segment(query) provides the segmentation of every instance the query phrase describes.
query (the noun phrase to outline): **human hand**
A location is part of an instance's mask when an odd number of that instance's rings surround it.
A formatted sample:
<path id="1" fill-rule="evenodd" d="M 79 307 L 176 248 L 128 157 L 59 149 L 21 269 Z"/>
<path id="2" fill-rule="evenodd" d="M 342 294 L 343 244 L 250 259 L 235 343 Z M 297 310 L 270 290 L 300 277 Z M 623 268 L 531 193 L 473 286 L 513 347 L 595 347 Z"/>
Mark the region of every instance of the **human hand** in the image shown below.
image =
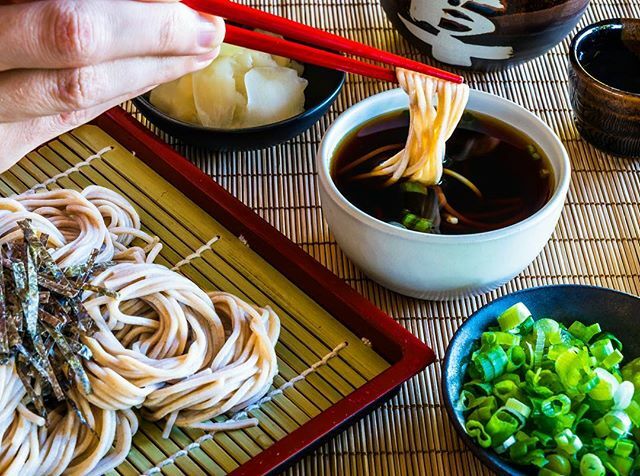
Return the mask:
<path id="1" fill-rule="evenodd" d="M 160 84 L 205 67 L 217 56 L 224 34 L 224 22 L 218 17 L 199 15 L 181 3 L 161 1 L 85 0 L 44 0 L 0 5 L 0 151 L 0 172 L 7 169 L 29 151 L 50 139 L 92 119 L 113 106 L 145 92 Z"/>

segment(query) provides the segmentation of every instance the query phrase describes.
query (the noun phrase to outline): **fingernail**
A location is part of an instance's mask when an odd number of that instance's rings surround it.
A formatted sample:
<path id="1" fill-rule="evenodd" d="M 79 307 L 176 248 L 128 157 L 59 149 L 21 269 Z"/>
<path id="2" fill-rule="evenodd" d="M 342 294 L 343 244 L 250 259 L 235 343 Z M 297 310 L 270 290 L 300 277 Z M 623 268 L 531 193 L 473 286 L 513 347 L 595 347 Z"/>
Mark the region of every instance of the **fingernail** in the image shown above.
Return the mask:
<path id="1" fill-rule="evenodd" d="M 203 48 L 211 48 L 218 45 L 216 44 L 219 33 L 216 28 L 216 24 L 212 21 L 212 17 L 202 14 L 200 14 L 200 29 L 198 33 L 198 45 Z"/>

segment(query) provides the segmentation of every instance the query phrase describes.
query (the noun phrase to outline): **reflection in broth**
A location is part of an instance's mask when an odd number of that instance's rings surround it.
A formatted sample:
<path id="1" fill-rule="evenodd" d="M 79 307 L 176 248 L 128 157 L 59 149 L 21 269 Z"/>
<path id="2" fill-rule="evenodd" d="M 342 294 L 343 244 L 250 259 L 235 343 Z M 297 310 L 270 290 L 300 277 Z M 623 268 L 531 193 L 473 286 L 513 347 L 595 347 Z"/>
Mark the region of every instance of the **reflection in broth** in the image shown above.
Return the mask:
<path id="1" fill-rule="evenodd" d="M 526 135 L 498 120 L 478 113 L 465 113 L 456 130 L 446 144 L 445 173 L 440 184 L 429 188 L 419 183 L 405 181 L 383 188 L 384 178 L 357 179 L 362 175 L 403 148 L 408 132 L 409 116 L 407 111 L 396 111 L 370 120 L 344 138 L 336 152 L 331 171 L 335 184 L 348 201 L 369 215 L 397 226 L 423 232 L 450 234 L 465 234 L 487 231 L 511 225 L 532 215 L 546 203 L 551 195 L 553 179 L 548 161 Z"/>

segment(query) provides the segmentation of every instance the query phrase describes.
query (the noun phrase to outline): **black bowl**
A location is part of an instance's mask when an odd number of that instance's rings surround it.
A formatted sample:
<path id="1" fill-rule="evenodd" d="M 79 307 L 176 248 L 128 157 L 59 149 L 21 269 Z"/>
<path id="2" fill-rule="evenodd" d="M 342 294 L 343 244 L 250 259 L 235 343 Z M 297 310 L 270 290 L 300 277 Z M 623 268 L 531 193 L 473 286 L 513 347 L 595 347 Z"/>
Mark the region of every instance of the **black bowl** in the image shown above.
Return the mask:
<path id="1" fill-rule="evenodd" d="M 466 434 L 462 412 L 456 409 L 466 369 L 461 363 L 466 360 L 472 345 L 490 325 L 495 325 L 496 319 L 501 312 L 517 302 L 522 302 L 528 307 L 535 319 L 545 317 L 550 317 L 569 326 L 576 319 L 588 324 L 598 322 L 604 331 L 610 331 L 623 342 L 623 353 L 628 361 L 640 355 L 640 328 L 634 320 L 640 315 L 640 298 L 632 295 L 605 288 L 580 285 L 553 285 L 526 289 L 507 295 L 488 304 L 477 311 L 462 324 L 452 339 L 447 349 L 443 367 L 442 385 L 445 407 L 456 431 L 470 449 L 485 465 L 499 474 L 519 476 L 530 474 L 537 474 L 537 468 L 531 469 L 509 463 L 491 450 L 486 450 L 482 448 Z"/>
<path id="2" fill-rule="evenodd" d="M 305 110 L 300 114 L 288 119 L 271 124 L 255 127 L 239 129 L 219 129 L 197 125 L 175 119 L 161 111 L 149 102 L 149 93 L 133 99 L 134 103 L 140 111 L 149 121 L 168 134 L 186 143 L 206 148 L 212 150 L 251 150 L 269 147 L 286 141 L 304 132 L 316 123 L 327 111 L 336 99 L 342 88 L 345 80 L 345 73 L 312 65 L 306 65 L 302 76 L 308 80 L 308 85 L 305 91 Z"/>
<path id="3" fill-rule="evenodd" d="M 387 16 L 398 31 L 424 53 L 449 66 L 488 72 L 501 70 L 516 64 L 538 57 L 557 44 L 575 27 L 588 5 L 589 0 L 508 0 L 494 1 L 480 0 L 472 1 L 448 0 L 379 0 Z"/>

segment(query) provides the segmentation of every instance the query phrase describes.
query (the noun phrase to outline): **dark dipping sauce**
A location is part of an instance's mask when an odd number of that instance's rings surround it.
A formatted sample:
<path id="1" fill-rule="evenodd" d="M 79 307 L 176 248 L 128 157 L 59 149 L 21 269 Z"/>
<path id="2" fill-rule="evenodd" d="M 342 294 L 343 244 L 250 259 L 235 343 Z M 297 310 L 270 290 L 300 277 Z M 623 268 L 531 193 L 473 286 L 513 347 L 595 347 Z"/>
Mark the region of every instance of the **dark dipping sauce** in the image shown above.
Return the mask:
<path id="1" fill-rule="evenodd" d="M 621 25 L 614 25 L 609 28 L 602 28 L 595 34 L 588 36 L 581 42 L 578 54 L 578 59 L 583 68 L 592 76 L 599 81 L 619 90 L 640 94 L 640 40 L 630 36 L 626 38 L 625 31 Z"/>
<path id="2" fill-rule="evenodd" d="M 357 175 L 371 171 L 376 165 L 390 157 L 403 147 L 408 134 L 409 114 L 406 110 L 389 113 L 370 120 L 344 138 L 336 151 L 331 171 L 334 183 L 347 200 L 365 213 L 382 221 L 401 227 L 430 233 L 465 234 L 494 230 L 522 221 L 536 212 L 550 199 L 553 179 L 549 162 L 526 135 L 499 120 L 477 113 L 465 112 L 455 132 L 447 142 L 444 167 L 462 175 L 476 185 L 484 197 L 479 197 L 458 179 L 444 173 L 440 185 L 427 188 L 414 182 L 401 181 L 390 186 L 384 186 L 385 179 L 377 178 L 353 179 Z M 399 144 L 396 149 L 378 155 L 355 167 L 345 170 L 350 163 L 377 149 L 392 144 Z"/>

